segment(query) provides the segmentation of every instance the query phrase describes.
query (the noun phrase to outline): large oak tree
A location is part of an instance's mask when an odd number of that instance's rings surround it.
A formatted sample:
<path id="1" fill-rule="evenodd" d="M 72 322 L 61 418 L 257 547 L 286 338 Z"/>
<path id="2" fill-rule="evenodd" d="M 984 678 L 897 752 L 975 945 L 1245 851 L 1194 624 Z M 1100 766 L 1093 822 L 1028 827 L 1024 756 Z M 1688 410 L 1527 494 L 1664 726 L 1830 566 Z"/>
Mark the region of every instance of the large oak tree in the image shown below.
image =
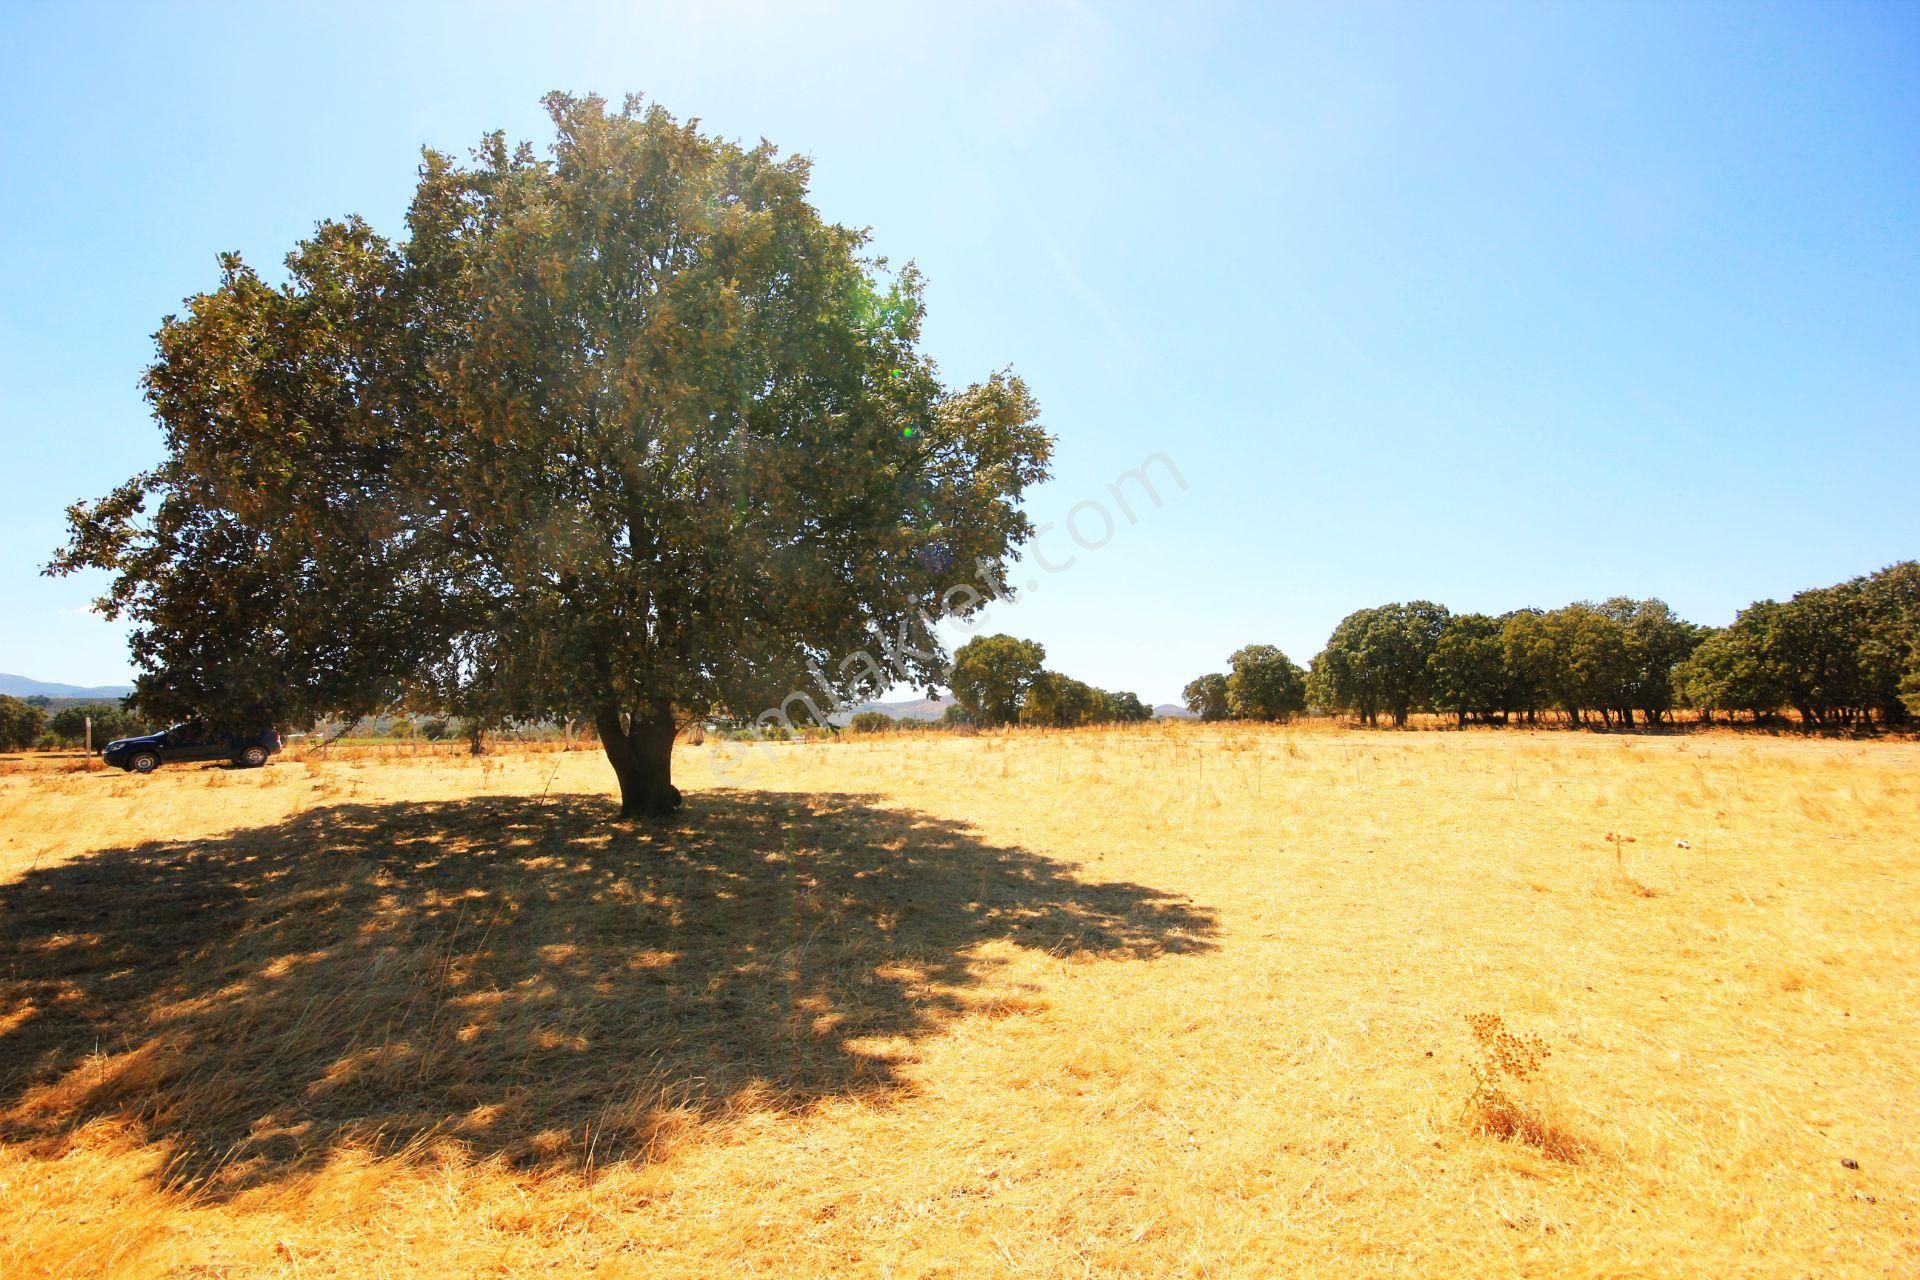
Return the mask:
<path id="1" fill-rule="evenodd" d="M 546 102 L 558 136 L 546 157 L 492 135 L 466 164 L 427 152 L 403 240 L 391 242 L 357 219 L 324 223 L 289 256 L 286 283 L 273 285 L 229 254 L 218 286 L 163 323 L 146 389 L 166 442 L 165 460 L 100 500 L 70 510 L 71 540 L 49 568 L 112 570 L 105 610 L 134 620 L 139 704 L 151 715 L 294 722 L 414 700 L 494 719 L 580 715 L 596 723 L 630 815 L 674 808 L 669 755 L 678 726 L 716 711 L 749 716 L 805 689 L 854 700 L 898 682 L 935 684 L 945 668 L 934 624 L 985 605 L 1030 528 L 1018 499 L 1045 475 L 1051 445 L 1024 384 L 1007 373 L 952 391 L 920 348 L 921 278 L 867 256 L 865 233 L 827 222 L 808 201 L 808 161 L 715 138 L 651 105 L 552 95 Z"/>

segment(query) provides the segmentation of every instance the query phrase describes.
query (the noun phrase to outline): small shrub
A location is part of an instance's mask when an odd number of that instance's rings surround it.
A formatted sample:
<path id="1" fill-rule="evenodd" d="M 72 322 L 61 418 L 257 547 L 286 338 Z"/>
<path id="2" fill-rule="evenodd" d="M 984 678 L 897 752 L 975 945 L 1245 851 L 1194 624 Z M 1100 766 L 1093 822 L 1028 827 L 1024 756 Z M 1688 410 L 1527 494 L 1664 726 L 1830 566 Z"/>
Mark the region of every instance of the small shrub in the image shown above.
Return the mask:
<path id="1" fill-rule="evenodd" d="M 1483 1013 L 1466 1016 L 1475 1046 L 1468 1063 L 1471 1085 L 1466 1108 L 1469 1127 L 1504 1140 L 1518 1139 L 1559 1160 L 1574 1160 L 1581 1154 L 1582 1144 L 1545 1114 L 1536 1096 L 1536 1078 L 1551 1050 L 1541 1037 L 1510 1032 L 1500 1014 Z"/>

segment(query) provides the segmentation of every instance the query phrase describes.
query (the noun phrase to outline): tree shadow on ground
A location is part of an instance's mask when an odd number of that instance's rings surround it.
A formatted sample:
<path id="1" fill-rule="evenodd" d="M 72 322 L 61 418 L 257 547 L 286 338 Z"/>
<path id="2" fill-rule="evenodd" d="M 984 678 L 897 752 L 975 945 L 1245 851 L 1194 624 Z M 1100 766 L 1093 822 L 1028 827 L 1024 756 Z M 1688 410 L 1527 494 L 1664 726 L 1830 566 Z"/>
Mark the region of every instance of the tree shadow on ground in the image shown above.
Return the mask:
<path id="1" fill-rule="evenodd" d="M 618 825 L 609 804 L 589 797 L 331 805 L 270 828 L 107 850 L 0 884 L 0 1139 L 55 1153 L 84 1125 L 110 1120 L 164 1150 L 163 1183 L 219 1198 L 314 1168 L 342 1149 L 420 1153 L 458 1143 L 465 1157 L 558 1168 L 649 1158 L 670 1135 L 725 1115 L 901 1089 L 910 1046 L 980 1001 L 994 965 L 986 942 L 1124 960 L 1209 949 L 1214 913 L 1142 885 L 1080 882 L 1071 865 L 983 842 L 965 826 L 852 796 L 703 792 L 669 825 Z"/>

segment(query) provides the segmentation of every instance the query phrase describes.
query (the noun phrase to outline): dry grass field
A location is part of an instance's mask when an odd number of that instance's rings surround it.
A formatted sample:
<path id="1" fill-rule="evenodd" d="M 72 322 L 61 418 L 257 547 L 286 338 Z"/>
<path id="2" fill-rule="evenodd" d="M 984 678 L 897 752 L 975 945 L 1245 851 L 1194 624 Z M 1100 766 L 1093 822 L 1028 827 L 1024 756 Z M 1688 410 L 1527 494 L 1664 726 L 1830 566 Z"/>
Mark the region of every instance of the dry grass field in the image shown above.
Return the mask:
<path id="1" fill-rule="evenodd" d="M 1731 736 L 1353 732 L 1158 726 L 1054 735 L 908 735 L 774 748 L 747 774 L 737 744 L 681 749 L 685 815 L 669 825 L 611 823 L 611 772 L 597 753 L 285 759 L 262 771 L 174 766 L 150 778 L 27 770 L 0 776 L 0 1276 L 476 1276 L 1885 1276 L 1920 1272 L 1920 747 Z"/>

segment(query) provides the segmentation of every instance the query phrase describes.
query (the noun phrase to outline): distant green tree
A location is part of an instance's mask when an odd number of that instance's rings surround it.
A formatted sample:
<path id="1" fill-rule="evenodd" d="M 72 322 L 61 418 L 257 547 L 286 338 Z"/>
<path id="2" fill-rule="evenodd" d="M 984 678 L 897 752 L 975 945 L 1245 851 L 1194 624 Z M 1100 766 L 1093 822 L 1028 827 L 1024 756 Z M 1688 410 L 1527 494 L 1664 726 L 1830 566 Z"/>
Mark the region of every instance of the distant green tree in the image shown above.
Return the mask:
<path id="1" fill-rule="evenodd" d="M 1600 714 L 1603 723 L 1611 724 L 1619 710 L 1629 703 L 1634 667 L 1625 625 L 1588 602 L 1577 602 L 1546 614 L 1540 622 L 1548 660 L 1548 678 L 1555 698 L 1577 726 L 1591 711 Z"/>
<path id="2" fill-rule="evenodd" d="M 1765 615 L 1764 647 L 1770 670 L 1778 682 L 1785 703 L 1794 708 L 1806 726 L 1819 728 L 1849 725 L 1857 719 L 1871 699 L 1862 662 L 1863 643 L 1867 638 L 1867 616 L 1862 583 L 1858 581 L 1801 591 Z"/>
<path id="3" fill-rule="evenodd" d="M 43 710 L 15 697 L 0 694 L 0 750 L 18 750 L 34 745 L 39 739 L 45 726 L 45 714 Z"/>
<path id="4" fill-rule="evenodd" d="M 1753 604 L 1727 629 L 1709 629 L 1687 659 L 1674 668 L 1673 681 L 1680 700 L 1710 722 L 1715 712 L 1731 716 L 1743 711 L 1757 721 L 1774 713 L 1784 700 L 1767 658 L 1760 616 L 1779 606 L 1770 601 Z"/>
<path id="5" fill-rule="evenodd" d="M 1282 723 L 1306 708 L 1306 673 L 1274 645 L 1256 644 L 1243 647 L 1230 656 L 1230 671 L 1226 678 L 1227 710 L 1233 718 Z"/>
<path id="6" fill-rule="evenodd" d="M 1453 712 L 1463 727 L 1471 716 L 1486 722 L 1506 710 L 1510 682 L 1506 665 L 1501 621 L 1483 613 L 1452 614 L 1444 627 L 1428 661 L 1431 697 L 1435 708 Z"/>
<path id="7" fill-rule="evenodd" d="M 1196 678 L 1188 683 L 1182 691 L 1183 702 L 1187 709 L 1203 721 L 1221 721 L 1229 716 L 1228 695 L 1228 677 L 1223 673 L 1210 673 Z"/>
<path id="8" fill-rule="evenodd" d="M 1545 611 L 1530 607 L 1510 611 L 1500 616 L 1502 654 L 1507 683 L 1503 701 L 1508 715 L 1521 717 L 1529 724 L 1537 723 L 1539 712 L 1553 703 L 1553 655 L 1545 624 Z"/>
<path id="9" fill-rule="evenodd" d="M 1315 665 L 1325 673 L 1319 685 L 1334 710 L 1357 714 L 1366 724 L 1375 724 L 1380 714 L 1388 715 L 1396 726 L 1405 726 L 1412 711 L 1427 704 L 1430 692 L 1428 663 L 1449 616 L 1447 609 L 1426 600 L 1359 610 L 1341 621 Z"/>
<path id="10" fill-rule="evenodd" d="M 1052 671 L 1041 671 L 1031 682 L 1022 701 L 1019 718 L 1022 723 L 1041 727 L 1068 728 L 1097 722 L 1103 718 L 1106 709 L 1100 691 L 1082 681 Z"/>
<path id="11" fill-rule="evenodd" d="M 1332 675 L 1333 662 L 1324 649 L 1310 661 L 1304 683 L 1304 691 L 1308 711 L 1315 714 L 1336 714 L 1346 709 L 1342 703 Z"/>
<path id="12" fill-rule="evenodd" d="M 975 723 L 985 726 L 1007 725 L 1018 721 L 1026 696 L 1042 673 L 1046 650 L 1039 643 L 1002 634 L 973 638 L 956 651 L 949 681 L 955 700 Z"/>
<path id="13" fill-rule="evenodd" d="M 1860 639 L 1860 662 L 1864 704 L 1886 724 L 1900 724 L 1915 714 L 1911 699 L 1920 689 L 1920 562 L 1904 561 L 1871 574 L 1861 583 L 1861 596 L 1866 616 Z"/>
<path id="14" fill-rule="evenodd" d="M 1142 701 L 1137 694 L 1129 691 L 1113 692 L 1101 691 L 1106 706 L 1105 717 L 1108 721 L 1116 723 L 1143 723 L 1153 718 L 1153 709 Z"/>
<path id="15" fill-rule="evenodd" d="M 95 702 L 66 707 L 49 717 L 46 730 L 63 745 L 79 745 L 87 741 L 87 719 L 92 719 L 92 740 L 96 749 L 114 740 L 150 731 L 155 726 L 116 703 Z"/>
<path id="16" fill-rule="evenodd" d="M 1688 696 L 1698 705 L 1718 710 L 1750 709 L 1765 715 L 1782 706 L 1792 707 L 1804 725 L 1813 728 L 1902 723 L 1913 713 L 1907 700 L 1920 680 L 1920 563 L 1908 561 L 1831 586 L 1803 590 L 1784 602 L 1761 600 L 1741 611 L 1730 628 L 1706 643 L 1685 668 Z"/>
<path id="17" fill-rule="evenodd" d="M 1622 625 L 1626 632 L 1628 670 L 1618 711 L 1625 723 L 1630 724 L 1637 709 L 1651 725 L 1667 719 L 1675 702 L 1673 670 L 1689 656 L 1702 638 L 1703 629 L 1679 618 L 1665 602 L 1657 599 L 1634 600 L 1617 596 L 1598 605 L 1599 611 Z"/>

